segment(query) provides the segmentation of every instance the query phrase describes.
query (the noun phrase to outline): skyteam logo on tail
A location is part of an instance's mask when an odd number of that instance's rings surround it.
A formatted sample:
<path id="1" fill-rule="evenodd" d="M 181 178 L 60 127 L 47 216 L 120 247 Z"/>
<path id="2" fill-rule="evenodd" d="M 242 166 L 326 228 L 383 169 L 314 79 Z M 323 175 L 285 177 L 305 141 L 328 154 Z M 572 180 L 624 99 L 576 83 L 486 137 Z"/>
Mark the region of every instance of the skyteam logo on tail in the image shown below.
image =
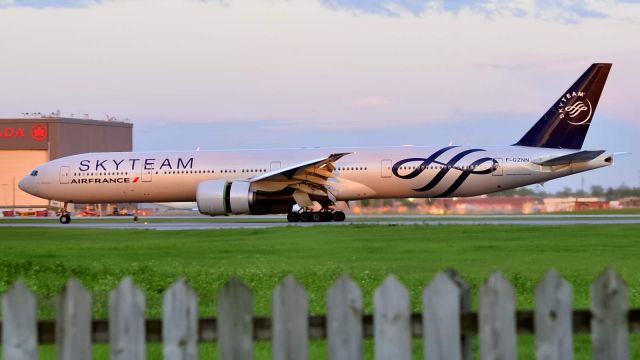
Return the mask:
<path id="1" fill-rule="evenodd" d="M 591 119 L 593 111 L 593 108 L 590 102 L 586 97 L 586 93 L 582 92 L 572 92 L 565 95 L 559 100 L 558 109 L 559 107 L 560 118 L 565 119 L 572 125 L 579 125 L 588 124 Z"/>

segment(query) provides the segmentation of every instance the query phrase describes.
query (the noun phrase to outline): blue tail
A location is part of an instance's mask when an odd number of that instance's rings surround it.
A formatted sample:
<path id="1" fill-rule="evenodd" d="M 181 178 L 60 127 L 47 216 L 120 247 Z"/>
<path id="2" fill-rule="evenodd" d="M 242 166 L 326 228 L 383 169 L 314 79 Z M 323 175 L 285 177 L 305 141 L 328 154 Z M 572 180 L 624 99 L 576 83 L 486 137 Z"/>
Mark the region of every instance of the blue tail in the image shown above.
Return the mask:
<path id="1" fill-rule="evenodd" d="M 515 145 L 534 147 L 574 149 L 581 149 L 611 67 L 609 63 L 597 63 L 591 65 L 584 73 L 559 99 Z"/>

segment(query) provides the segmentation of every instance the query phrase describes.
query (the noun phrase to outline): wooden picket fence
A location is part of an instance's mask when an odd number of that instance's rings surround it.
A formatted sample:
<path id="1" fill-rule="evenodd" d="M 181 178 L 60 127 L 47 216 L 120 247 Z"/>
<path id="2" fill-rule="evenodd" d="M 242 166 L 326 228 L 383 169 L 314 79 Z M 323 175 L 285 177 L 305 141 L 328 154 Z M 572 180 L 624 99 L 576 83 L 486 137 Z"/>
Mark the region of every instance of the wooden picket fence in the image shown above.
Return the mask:
<path id="1" fill-rule="evenodd" d="M 422 314 L 411 314 L 409 292 L 395 277 L 389 276 L 374 293 L 374 314 L 364 314 L 362 291 L 348 276 L 341 276 L 327 292 L 327 315 L 309 316 L 306 290 L 291 276 L 287 276 L 273 291 L 271 317 L 253 317 L 251 292 L 238 278 L 231 279 L 217 294 L 217 318 L 199 318 L 197 294 L 180 278 L 164 294 L 162 319 L 144 320 L 145 297 L 128 276 L 109 295 L 109 320 L 91 320 L 92 296 L 77 280 L 71 279 L 57 299 L 57 317 L 55 321 L 37 321 L 35 296 L 22 281 L 17 281 L 2 297 L 2 348 L 4 360 L 32 360 L 38 358 L 38 343 L 56 343 L 58 359 L 91 359 L 91 343 L 109 343 L 110 359 L 143 360 L 146 356 L 146 342 L 162 341 L 164 359 L 198 359 L 198 342 L 218 341 L 219 359 L 253 359 L 255 340 L 271 340 L 274 359 L 308 360 L 309 339 L 327 339 L 329 359 L 363 359 L 363 338 L 374 338 L 376 360 L 411 360 L 412 338 L 422 338 L 425 359 L 471 359 L 471 337 L 478 336 L 479 359 L 515 359 L 517 334 L 535 334 L 537 359 L 573 359 L 573 333 L 591 333 L 593 359 L 629 359 L 629 331 L 640 331 L 640 309 L 628 309 L 627 285 L 613 270 L 605 270 L 591 286 L 591 310 L 572 310 L 572 288 L 556 271 L 550 270 L 535 288 L 535 311 L 516 311 L 513 288 L 500 272 L 495 272 L 479 288 L 479 311 L 472 312 L 469 286 L 453 271 L 439 272 L 422 293 Z"/>

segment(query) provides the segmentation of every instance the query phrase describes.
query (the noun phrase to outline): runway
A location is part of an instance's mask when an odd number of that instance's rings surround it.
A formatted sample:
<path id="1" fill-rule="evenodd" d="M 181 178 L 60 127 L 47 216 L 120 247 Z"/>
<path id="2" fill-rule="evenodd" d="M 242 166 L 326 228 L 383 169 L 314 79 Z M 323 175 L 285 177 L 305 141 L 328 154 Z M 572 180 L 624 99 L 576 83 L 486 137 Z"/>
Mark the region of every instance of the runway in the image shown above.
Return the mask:
<path id="1" fill-rule="evenodd" d="M 378 216 L 352 216 L 344 222 L 318 223 L 289 223 L 281 216 L 237 216 L 224 218 L 188 217 L 167 218 L 163 217 L 147 217 L 141 218 L 136 222 L 129 218 L 81 218 L 75 219 L 69 224 L 61 224 L 55 219 L 38 219 L 28 218 L 2 219 L 0 227 L 18 227 L 100 229 L 139 229 L 162 230 L 191 230 L 267 228 L 293 226 L 299 227 L 322 226 L 345 226 L 357 224 L 382 225 L 490 225 L 556 225 L 607 224 L 640 224 L 640 214 L 635 215 L 621 214 L 607 214 L 605 215 L 499 215 L 417 216 L 396 215 Z"/>

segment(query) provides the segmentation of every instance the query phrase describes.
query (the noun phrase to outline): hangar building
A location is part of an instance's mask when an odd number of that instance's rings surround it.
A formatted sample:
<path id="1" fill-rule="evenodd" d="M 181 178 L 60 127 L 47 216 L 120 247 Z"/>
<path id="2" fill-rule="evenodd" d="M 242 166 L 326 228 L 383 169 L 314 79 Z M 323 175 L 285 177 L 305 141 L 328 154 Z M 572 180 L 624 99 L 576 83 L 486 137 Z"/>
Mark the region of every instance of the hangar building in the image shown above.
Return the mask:
<path id="1" fill-rule="evenodd" d="M 54 117 L 12 118 L 0 118 L 0 208 L 43 208 L 51 204 L 47 201 L 22 192 L 17 185 L 20 179 L 36 166 L 51 160 L 70 155 L 89 152 L 124 151 L 132 151 L 132 124 L 118 121 L 104 121 L 84 119 Z"/>

